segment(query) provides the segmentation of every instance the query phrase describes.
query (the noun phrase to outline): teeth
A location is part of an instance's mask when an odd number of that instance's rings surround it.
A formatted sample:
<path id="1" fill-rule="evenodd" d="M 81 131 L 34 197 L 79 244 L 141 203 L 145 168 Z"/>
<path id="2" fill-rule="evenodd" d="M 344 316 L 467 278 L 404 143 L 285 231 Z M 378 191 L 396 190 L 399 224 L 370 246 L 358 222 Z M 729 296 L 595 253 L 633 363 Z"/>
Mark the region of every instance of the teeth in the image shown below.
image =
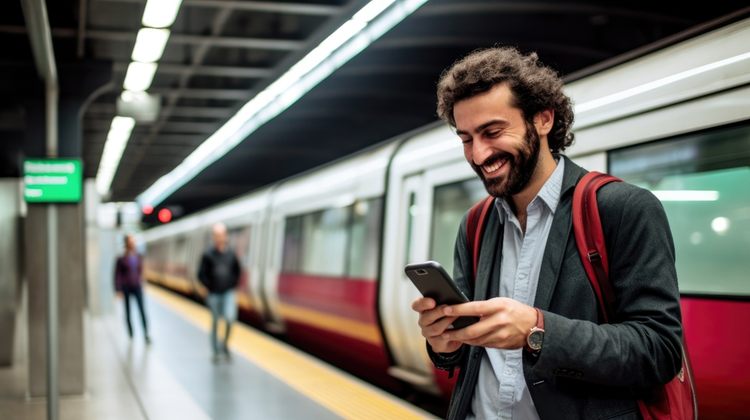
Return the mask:
<path id="1" fill-rule="evenodd" d="M 502 167 L 506 161 L 505 159 L 503 160 L 498 161 L 491 165 L 484 165 L 483 167 L 487 173 L 492 173 L 496 171 L 501 167 Z"/>

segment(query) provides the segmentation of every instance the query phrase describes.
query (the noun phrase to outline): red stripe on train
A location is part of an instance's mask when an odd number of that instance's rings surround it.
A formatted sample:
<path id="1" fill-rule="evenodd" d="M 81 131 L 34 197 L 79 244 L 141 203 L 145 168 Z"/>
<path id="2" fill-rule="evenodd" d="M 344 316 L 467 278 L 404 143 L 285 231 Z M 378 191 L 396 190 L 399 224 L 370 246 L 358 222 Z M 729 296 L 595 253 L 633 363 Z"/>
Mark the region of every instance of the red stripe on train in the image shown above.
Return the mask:
<path id="1" fill-rule="evenodd" d="M 330 314 L 377 325 L 376 301 L 377 289 L 377 280 L 342 278 L 336 278 L 289 273 L 280 273 L 279 278 L 279 298 L 284 302 L 290 303 Z"/>

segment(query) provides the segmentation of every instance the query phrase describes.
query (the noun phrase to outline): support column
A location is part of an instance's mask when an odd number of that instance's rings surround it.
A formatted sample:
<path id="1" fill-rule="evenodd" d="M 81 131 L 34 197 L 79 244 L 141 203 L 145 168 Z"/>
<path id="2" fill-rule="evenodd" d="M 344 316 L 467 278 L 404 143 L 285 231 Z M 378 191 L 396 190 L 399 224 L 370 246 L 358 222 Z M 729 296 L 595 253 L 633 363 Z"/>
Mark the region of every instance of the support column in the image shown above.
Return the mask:
<path id="1" fill-rule="evenodd" d="M 14 353 L 18 309 L 20 305 L 21 289 L 21 266 L 20 261 L 21 251 L 19 246 L 21 237 L 20 226 L 19 186 L 20 182 L 17 178 L 0 179 L 0 235 L 0 337 L 8 338 L 0 340 L 0 366 L 11 366 L 15 357 Z"/>
<path id="2" fill-rule="evenodd" d="M 54 298 L 58 299 L 58 358 L 59 364 L 58 387 L 60 395 L 79 395 L 85 392 L 84 363 L 83 313 L 85 305 L 85 253 L 84 203 L 71 204 L 57 204 L 58 294 Z M 28 339 L 29 393 L 31 397 L 46 397 L 47 387 L 46 331 L 47 327 L 47 250 L 48 206 L 41 204 L 29 204 L 24 225 L 24 263 L 28 285 Z M 59 136 L 59 158 L 80 157 L 82 144 L 82 111 L 89 100 L 100 88 L 111 80 L 111 64 L 98 62 L 78 62 L 69 66 L 60 65 L 58 69 L 60 77 L 60 92 L 58 130 Z M 43 101 L 37 99 L 26 102 L 26 140 L 24 146 L 25 158 L 44 157 L 46 153 L 44 145 L 44 114 Z M 92 166 L 96 163 L 83 162 Z"/>

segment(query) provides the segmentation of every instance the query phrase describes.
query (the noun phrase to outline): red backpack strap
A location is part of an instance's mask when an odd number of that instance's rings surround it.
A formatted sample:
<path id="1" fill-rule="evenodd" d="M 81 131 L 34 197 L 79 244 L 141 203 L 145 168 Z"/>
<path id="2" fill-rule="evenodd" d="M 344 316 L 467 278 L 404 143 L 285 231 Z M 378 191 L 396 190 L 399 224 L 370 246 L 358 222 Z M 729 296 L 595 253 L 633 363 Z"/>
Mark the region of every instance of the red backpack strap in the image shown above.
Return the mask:
<path id="1" fill-rule="evenodd" d="M 589 172 L 578 183 L 574 192 L 572 208 L 573 216 L 573 226 L 577 247 L 585 269 L 601 307 L 605 322 L 609 323 L 612 317 L 616 299 L 608 277 L 609 270 L 608 257 L 604 235 L 599 214 L 596 193 L 599 188 L 611 182 L 623 182 L 614 176 L 597 172 Z"/>
<path id="2" fill-rule="evenodd" d="M 483 231 L 488 217 L 491 213 L 490 209 L 494 200 L 493 196 L 488 196 L 478 202 L 470 209 L 467 221 L 467 241 L 472 258 L 473 264 L 472 278 L 475 283 Z"/>

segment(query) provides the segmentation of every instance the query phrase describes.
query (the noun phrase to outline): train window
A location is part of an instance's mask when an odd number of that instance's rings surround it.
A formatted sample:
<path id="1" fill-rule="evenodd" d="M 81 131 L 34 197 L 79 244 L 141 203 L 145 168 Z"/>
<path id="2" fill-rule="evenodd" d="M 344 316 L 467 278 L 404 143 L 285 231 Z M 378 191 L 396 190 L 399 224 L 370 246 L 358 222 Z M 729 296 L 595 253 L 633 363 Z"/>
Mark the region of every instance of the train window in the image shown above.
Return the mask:
<path id="1" fill-rule="evenodd" d="M 380 237 L 380 227 L 382 216 L 382 197 L 363 201 L 358 201 L 354 205 L 342 208 L 334 208 L 309 214 L 286 218 L 282 272 L 335 277 L 348 277 L 358 279 L 377 279 Z"/>
<path id="2" fill-rule="evenodd" d="M 348 277 L 352 278 L 371 279 L 377 279 L 381 229 L 382 197 L 355 203 L 352 208 L 352 221 L 350 229 L 350 238 L 348 266 Z"/>
<path id="3" fill-rule="evenodd" d="M 710 294 L 750 296 L 750 284 L 747 280 L 750 264 L 747 251 L 750 247 L 750 196 L 748 188 L 750 184 L 750 125 L 696 134 L 616 151 L 609 152 L 610 173 L 626 181 L 651 190 L 661 201 L 668 216 L 676 248 L 676 262 L 681 292 L 689 294 Z"/>
<path id="4" fill-rule="evenodd" d="M 285 228 L 282 267 L 282 272 L 299 272 L 301 267 L 302 229 L 302 222 L 303 216 L 287 217 Z"/>
<path id="5" fill-rule="evenodd" d="M 302 231 L 304 242 L 302 254 L 302 264 L 301 271 L 308 274 L 332 276 L 343 276 L 345 272 L 345 260 L 347 245 L 347 227 L 349 215 L 348 208 L 334 208 L 304 216 Z"/>
<path id="6" fill-rule="evenodd" d="M 448 273 L 453 273 L 454 247 L 456 238 L 461 220 L 466 211 L 474 204 L 488 195 L 479 178 L 472 179 L 435 187 L 434 198 L 430 252 L 430 259 L 438 262 L 445 268 Z"/>

